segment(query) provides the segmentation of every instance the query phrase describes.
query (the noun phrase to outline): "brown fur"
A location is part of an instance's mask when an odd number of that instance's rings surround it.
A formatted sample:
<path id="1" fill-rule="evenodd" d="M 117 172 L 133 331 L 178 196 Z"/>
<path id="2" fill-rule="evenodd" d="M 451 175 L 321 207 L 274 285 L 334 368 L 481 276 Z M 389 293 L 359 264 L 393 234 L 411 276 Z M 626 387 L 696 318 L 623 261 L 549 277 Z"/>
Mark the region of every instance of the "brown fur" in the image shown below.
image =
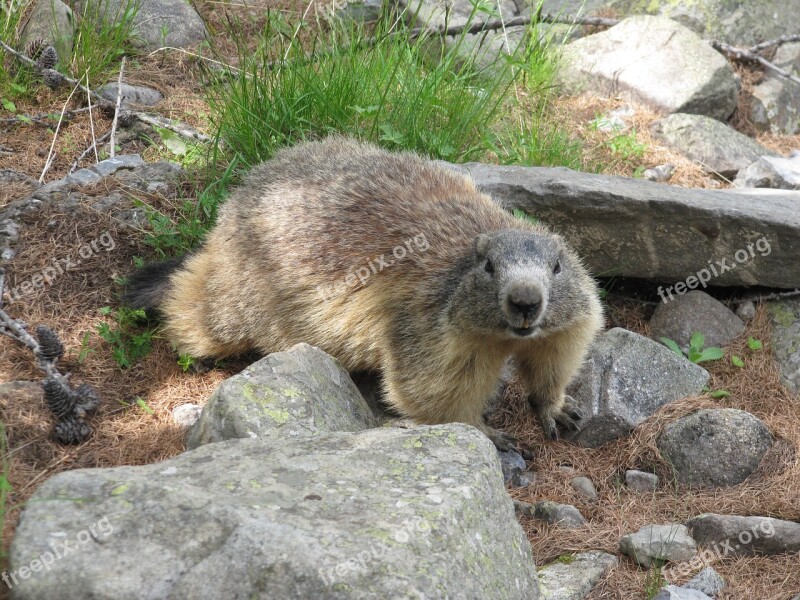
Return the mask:
<path id="1" fill-rule="evenodd" d="M 221 209 L 218 222 L 202 247 L 162 281 L 158 308 L 164 317 L 166 334 L 180 352 L 199 357 L 225 357 L 254 349 L 265 354 L 286 349 L 299 342 L 312 343 L 334 356 L 348 369 L 381 371 L 386 402 L 418 423 L 466 422 L 486 430 L 481 416 L 507 358 L 515 358 L 543 425 L 553 430 L 557 421 L 571 426 L 573 420 L 564 413 L 564 389 L 582 362 L 587 346 L 601 325 L 601 311 L 595 284 L 562 240 L 541 227 L 506 213 L 476 189 L 470 178 L 407 153 L 394 154 L 346 139 L 334 138 L 285 150 L 255 169 Z M 509 320 L 494 295 L 476 291 L 492 284 L 482 266 L 478 237 L 507 231 L 511 241 L 486 242 L 510 286 L 516 276 L 531 282 L 554 267 L 529 249 L 539 243 L 566 265 L 550 292 L 537 334 L 519 338 L 506 332 Z M 380 269 L 379 256 L 392 259 L 394 264 Z M 393 249 L 406 248 L 405 258 L 395 260 Z M 351 275 L 369 273 L 363 284 Z"/>

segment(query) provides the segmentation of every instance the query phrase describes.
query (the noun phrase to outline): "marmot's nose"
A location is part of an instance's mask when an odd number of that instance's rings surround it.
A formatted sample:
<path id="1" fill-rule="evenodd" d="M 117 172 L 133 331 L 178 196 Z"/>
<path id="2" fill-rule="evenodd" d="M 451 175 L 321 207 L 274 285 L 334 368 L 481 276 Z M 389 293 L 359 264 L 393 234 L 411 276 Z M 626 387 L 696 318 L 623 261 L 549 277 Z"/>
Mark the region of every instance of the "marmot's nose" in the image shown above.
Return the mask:
<path id="1" fill-rule="evenodd" d="M 537 317 L 542 305 L 542 294 L 537 288 L 531 287 L 522 287 L 511 290 L 508 296 L 508 303 L 511 310 L 521 315 L 524 320 Z"/>

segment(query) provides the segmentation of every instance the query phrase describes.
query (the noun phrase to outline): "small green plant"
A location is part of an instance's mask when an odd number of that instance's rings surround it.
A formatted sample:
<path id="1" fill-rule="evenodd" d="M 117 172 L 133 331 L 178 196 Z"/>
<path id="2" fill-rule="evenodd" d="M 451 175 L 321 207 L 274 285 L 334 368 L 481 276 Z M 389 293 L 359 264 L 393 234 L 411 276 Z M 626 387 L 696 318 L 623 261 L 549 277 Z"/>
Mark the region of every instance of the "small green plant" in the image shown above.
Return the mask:
<path id="1" fill-rule="evenodd" d="M 152 348 L 152 340 L 154 336 L 154 331 L 151 327 L 142 330 L 140 326 L 147 318 L 144 310 L 121 307 L 114 311 L 109 307 L 105 307 L 99 310 L 101 315 L 109 317 L 116 322 L 113 326 L 105 322 L 99 323 L 96 329 L 101 338 L 111 346 L 112 356 L 119 366 L 123 368 L 128 368 L 149 354 Z"/>
<path id="2" fill-rule="evenodd" d="M 645 598 L 648 600 L 652 600 L 666 583 L 665 579 L 662 572 L 663 561 L 655 560 L 648 570 L 645 578 L 644 589 Z"/>
<path id="3" fill-rule="evenodd" d="M 704 336 L 701 332 L 696 332 L 691 336 L 688 352 L 684 352 L 674 340 L 664 337 L 659 337 L 660 341 L 677 354 L 681 356 L 685 356 L 693 363 L 699 363 L 712 360 L 717 360 L 723 357 L 724 353 L 722 349 L 718 347 L 714 347 L 704 348 L 705 340 Z"/>
<path id="4" fill-rule="evenodd" d="M 748 341 L 747 342 L 748 346 L 751 351 L 757 351 L 763 349 L 763 343 L 759 340 L 752 337 L 748 337 Z"/>
<path id="5" fill-rule="evenodd" d="M 517 218 L 535 224 L 539 222 L 537 218 L 520 209 L 513 209 L 512 214 Z"/>
<path id="6" fill-rule="evenodd" d="M 9 481 L 10 464 L 8 460 L 6 436 L 4 423 L 0 420 L 0 527 L 4 528 L 9 494 L 14 491 Z M 6 555 L 5 538 L 4 542 L 0 549 L 0 559 L 4 559 Z"/>
<path id="7" fill-rule="evenodd" d="M 722 389 L 718 389 L 720 390 L 709 391 L 709 395 L 713 398 L 718 399 L 729 397 L 731 395 L 729 391 Z"/>
<path id="8" fill-rule="evenodd" d="M 192 367 L 195 363 L 195 358 L 188 354 L 180 354 L 177 362 L 184 372 L 188 372 Z"/>
<path id="9" fill-rule="evenodd" d="M 617 155 L 625 161 L 630 161 L 642 158 L 647 148 L 645 144 L 638 142 L 635 128 L 633 128 L 627 133 L 618 134 L 605 142 L 605 144 L 613 153 Z"/>
<path id="10" fill-rule="evenodd" d="M 148 414 L 153 415 L 156 413 L 145 401 L 145 400 L 140 397 L 135 397 L 135 404 L 145 412 Z"/>
<path id="11" fill-rule="evenodd" d="M 740 357 L 736 355 L 731 355 L 731 363 L 735 366 L 741 368 L 745 367 L 744 366 L 744 360 Z"/>
<path id="12" fill-rule="evenodd" d="M 89 346 L 89 342 L 91 338 L 91 331 L 86 331 L 82 339 L 81 348 L 79 352 L 77 360 L 79 364 L 83 364 L 90 354 L 94 353 L 94 349 Z"/>
<path id="13" fill-rule="evenodd" d="M 556 562 L 558 562 L 562 564 L 571 564 L 575 562 L 576 558 L 574 555 L 568 554 L 562 554 L 556 558 Z"/>

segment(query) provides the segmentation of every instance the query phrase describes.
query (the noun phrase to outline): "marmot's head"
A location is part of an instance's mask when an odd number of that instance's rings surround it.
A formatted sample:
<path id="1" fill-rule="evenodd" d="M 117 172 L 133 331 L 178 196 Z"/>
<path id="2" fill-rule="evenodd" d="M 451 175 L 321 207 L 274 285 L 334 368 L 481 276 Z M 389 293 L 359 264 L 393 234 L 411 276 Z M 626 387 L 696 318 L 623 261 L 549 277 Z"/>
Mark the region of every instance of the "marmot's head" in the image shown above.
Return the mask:
<path id="1" fill-rule="evenodd" d="M 594 282 L 589 278 L 579 260 L 560 237 L 550 233 L 508 229 L 477 235 L 474 244 L 473 263 L 461 281 L 452 305 L 451 320 L 460 326 L 478 330 L 483 334 L 516 339 L 532 337 L 567 328 L 581 313 L 588 311 L 596 293 Z"/>

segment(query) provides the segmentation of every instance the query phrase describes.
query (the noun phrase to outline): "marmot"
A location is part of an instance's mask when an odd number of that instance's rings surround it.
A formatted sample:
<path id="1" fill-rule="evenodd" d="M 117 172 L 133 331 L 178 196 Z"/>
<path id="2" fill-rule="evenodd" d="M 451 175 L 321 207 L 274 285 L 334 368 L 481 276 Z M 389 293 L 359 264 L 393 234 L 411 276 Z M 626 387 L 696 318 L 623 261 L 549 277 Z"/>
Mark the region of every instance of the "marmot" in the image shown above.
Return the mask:
<path id="1" fill-rule="evenodd" d="M 602 310 L 596 283 L 564 240 L 544 227 L 508 214 L 476 189 L 471 178 L 410 153 L 392 153 L 366 143 L 335 137 L 282 150 L 255 169 L 220 209 L 218 220 L 199 249 L 183 258 L 146 267 L 131 276 L 125 298 L 132 307 L 154 310 L 162 316 L 165 334 L 179 352 L 198 357 L 224 357 L 254 350 L 268 355 L 304 341 L 325 350 L 351 371 L 377 371 L 382 375 L 383 397 L 389 405 L 418 424 L 461 422 L 481 428 L 500 449 L 511 448 L 515 440 L 486 426 L 481 415 L 510 356 L 547 436 L 557 438 L 557 424 L 576 430 L 581 415 L 565 397 L 565 388 L 582 363 L 588 346 L 601 326 Z"/>

